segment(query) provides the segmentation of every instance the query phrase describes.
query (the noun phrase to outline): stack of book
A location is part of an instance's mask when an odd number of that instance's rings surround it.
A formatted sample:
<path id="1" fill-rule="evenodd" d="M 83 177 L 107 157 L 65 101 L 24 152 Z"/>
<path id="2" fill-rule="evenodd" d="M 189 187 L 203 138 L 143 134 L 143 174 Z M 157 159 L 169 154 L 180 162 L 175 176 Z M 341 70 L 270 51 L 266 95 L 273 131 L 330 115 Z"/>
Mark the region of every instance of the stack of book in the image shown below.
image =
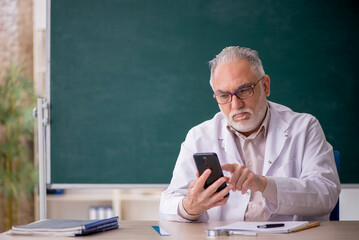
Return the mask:
<path id="1" fill-rule="evenodd" d="M 52 219 L 42 220 L 32 223 L 25 225 L 17 226 L 13 226 L 9 233 L 9 234 L 26 235 L 33 235 L 56 236 L 78 236 L 91 234 L 105 231 L 119 228 L 118 221 L 118 217 L 113 217 L 101 220 L 74 220 L 56 219 Z"/>

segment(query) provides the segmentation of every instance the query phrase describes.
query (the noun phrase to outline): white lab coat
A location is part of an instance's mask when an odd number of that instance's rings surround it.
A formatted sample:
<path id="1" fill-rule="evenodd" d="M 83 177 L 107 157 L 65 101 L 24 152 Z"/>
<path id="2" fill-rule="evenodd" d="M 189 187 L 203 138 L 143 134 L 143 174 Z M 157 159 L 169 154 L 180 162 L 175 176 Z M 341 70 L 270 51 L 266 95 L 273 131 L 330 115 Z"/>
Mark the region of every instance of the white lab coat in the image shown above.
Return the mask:
<path id="1" fill-rule="evenodd" d="M 284 106 L 269 101 L 270 119 L 267 135 L 263 171 L 262 176 L 272 176 L 276 183 L 278 204 L 276 205 L 264 199 L 267 207 L 271 214 L 268 221 L 285 220 L 328 220 L 331 211 L 337 202 L 341 188 L 334 159 L 332 146 L 326 140 L 322 129 L 317 119 L 309 114 L 296 113 Z M 228 163 L 236 163 L 244 165 L 235 143 L 233 137 L 226 128 L 227 123 L 224 115 L 220 111 L 212 119 L 192 128 L 183 143 L 173 172 L 173 176 L 169 187 L 161 194 L 160 213 L 162 220 L 177 221 L 188 221 L 178 215 L 178 206 L 184 197 L 191 182 L 195 180 L 196 167 L 192 155 L 197 152 L 216 152 L 221 164 Z M 238 221 L 243 221 L 245 212 L 250 198 L 250 191 L 244 194 L 237 191 L 231 193 L 226 205 L 207 210 L 201 214 L 199 221 L 217 221 L 221 220 Z M 230 175 L 224 171 L 225 177 Z"/>

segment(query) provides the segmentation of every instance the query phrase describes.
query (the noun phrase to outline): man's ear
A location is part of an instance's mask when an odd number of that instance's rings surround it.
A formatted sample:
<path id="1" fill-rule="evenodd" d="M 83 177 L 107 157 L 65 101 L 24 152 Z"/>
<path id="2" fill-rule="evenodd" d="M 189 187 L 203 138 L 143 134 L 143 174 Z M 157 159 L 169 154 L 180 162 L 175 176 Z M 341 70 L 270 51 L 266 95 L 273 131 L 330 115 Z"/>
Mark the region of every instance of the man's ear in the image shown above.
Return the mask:
<path id="1" fill-rule="evenodd" d="M 270 95 L 270 77 L 267 75 L 265 75 L 262 80 L 263 85 L 266 96 L 267 97 L 271 96 Z"/>

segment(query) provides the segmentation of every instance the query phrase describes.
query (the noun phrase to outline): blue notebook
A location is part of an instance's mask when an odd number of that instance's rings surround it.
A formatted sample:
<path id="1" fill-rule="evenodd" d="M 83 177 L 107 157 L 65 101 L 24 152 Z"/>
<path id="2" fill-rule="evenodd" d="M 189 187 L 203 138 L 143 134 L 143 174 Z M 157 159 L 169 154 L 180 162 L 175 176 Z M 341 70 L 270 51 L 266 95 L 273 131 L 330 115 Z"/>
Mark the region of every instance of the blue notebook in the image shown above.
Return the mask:
<path id="1" fill-rule="evenodd" d="M 13 226 L 9 233 L 11 234 L 24 235 L 40 235 L 63 236 L 79 236 L 91 234 L 114 229 L 118 229 L 118 217 L 111 218 L 100 220 L 75 220 L 57 219 L 53 219 L 41 220 L 30 224 L 17 226 Z"/>

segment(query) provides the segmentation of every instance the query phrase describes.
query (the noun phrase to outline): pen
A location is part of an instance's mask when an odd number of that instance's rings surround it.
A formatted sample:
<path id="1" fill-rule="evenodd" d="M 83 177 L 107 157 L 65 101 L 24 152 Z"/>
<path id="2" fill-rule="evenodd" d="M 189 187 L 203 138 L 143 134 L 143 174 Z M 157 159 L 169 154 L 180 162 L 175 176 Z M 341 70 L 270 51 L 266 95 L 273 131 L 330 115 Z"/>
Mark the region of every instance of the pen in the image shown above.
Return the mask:
<path id="1" fill-rule="evenodd" d="M 286 225 L 283 223 L 279 223 L 275 224 L 268 224 L 260 225 L 256 226 L 259 228 L 274 228 L 279 227 L 283 227 Z"/>

